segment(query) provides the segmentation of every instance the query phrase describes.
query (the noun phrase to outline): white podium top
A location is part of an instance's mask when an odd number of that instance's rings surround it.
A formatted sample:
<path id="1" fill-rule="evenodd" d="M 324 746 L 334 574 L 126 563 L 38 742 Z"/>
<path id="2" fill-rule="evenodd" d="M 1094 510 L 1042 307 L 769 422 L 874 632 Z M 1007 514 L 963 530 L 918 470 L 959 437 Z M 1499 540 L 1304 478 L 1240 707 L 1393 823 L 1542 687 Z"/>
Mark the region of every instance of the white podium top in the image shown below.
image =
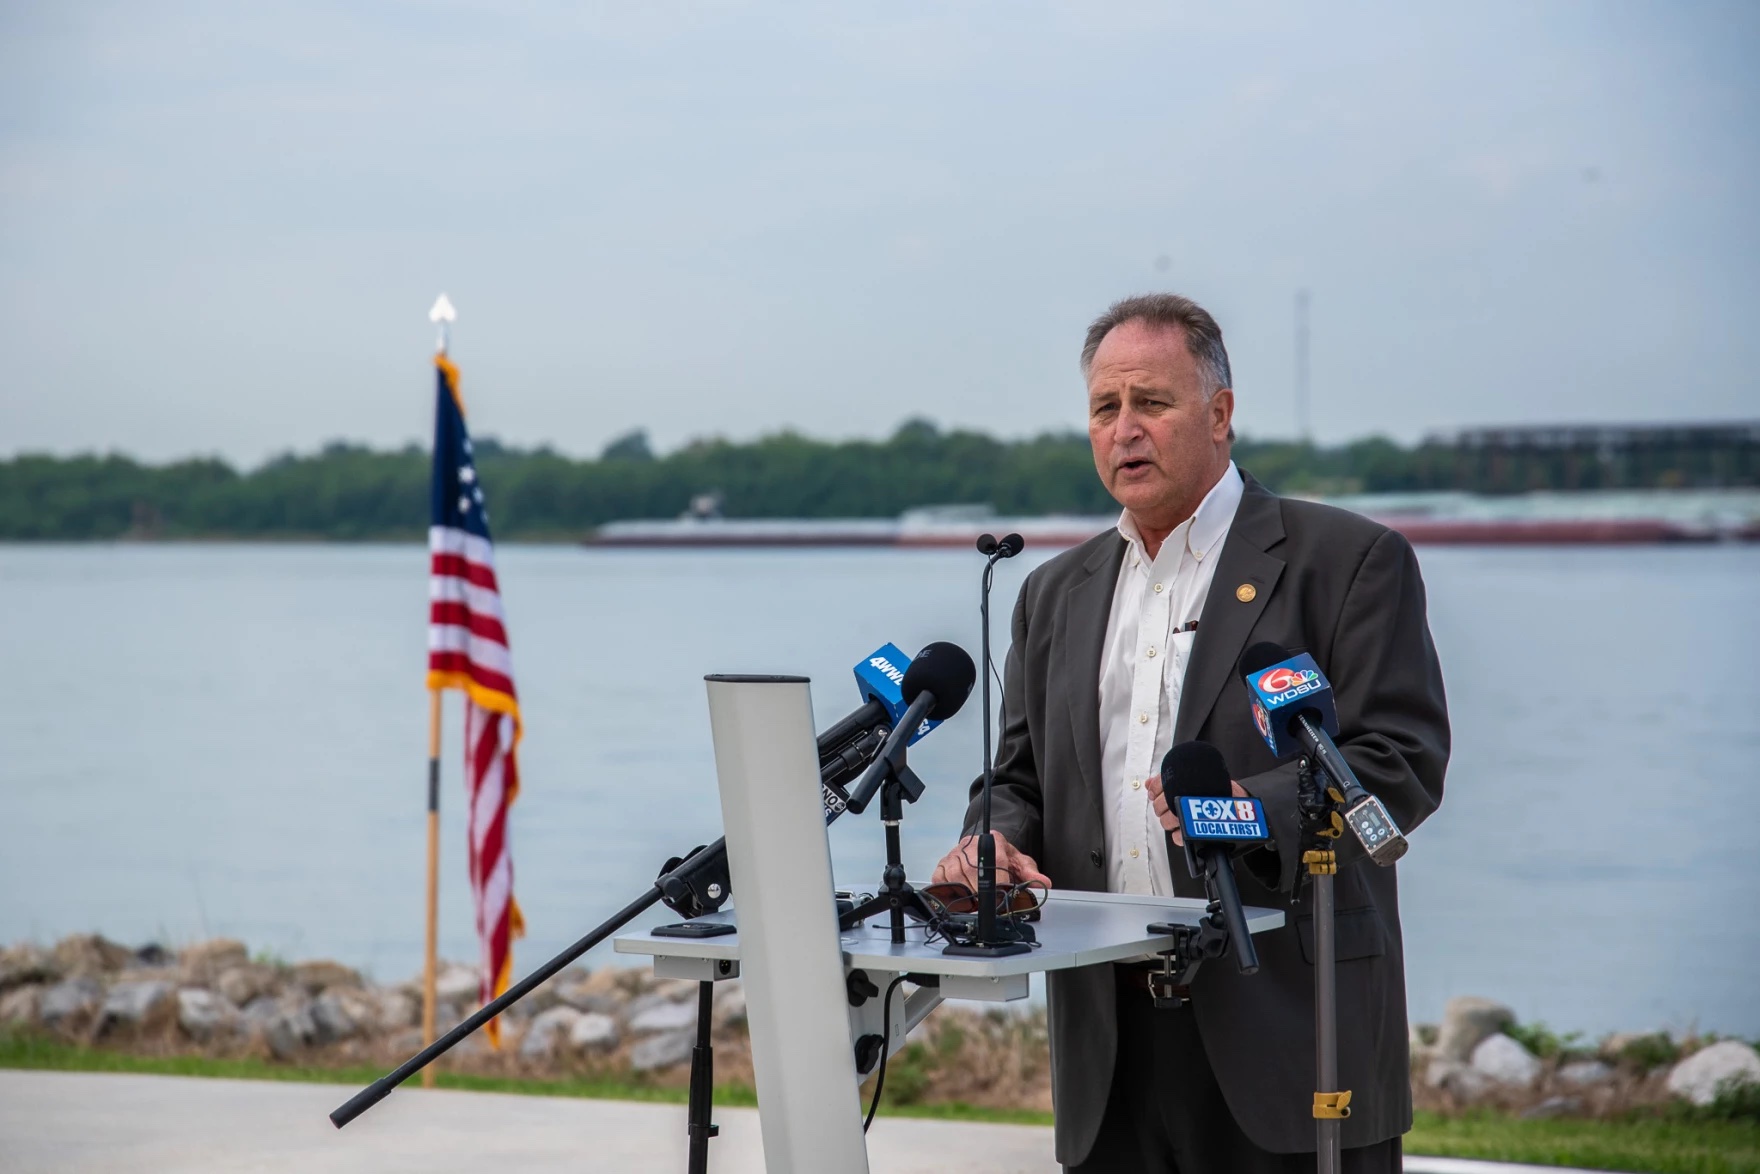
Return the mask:
<path id="1" fill-rule="evenodd" d="M 1052 890 L 1034 928 L 1040 944 L 1028 953 L 989 959 L 944 955 L 942 942 L 925 943 L 921 926 L 907 927 L 907 942 L 893 945 L 886 915 L 876 915 L 867 925 L 842 934 L 840 940 L 846 967 L 889 972 L 911 972 L 978 978 L 996 978 L 1150 957 L 1172 944 L 1169 937 L 1146 932 L 1151 923 L 1196 924 L 1205 914 L 1206 902 L 1200 899 Z M 738 933 L 702 939 L 657 937 L 648 931 L 615 937 L 613 946 L 618 953 L 713 960 L 739 960 L 740 950 Z M 1244 909 L 1250 932 L 1259 933 L 1282 926 L 1285 917 L 1280 910 L 1249 906 Z M 734 923 L 736 911 L 725 910 L 698 920 Z"/>

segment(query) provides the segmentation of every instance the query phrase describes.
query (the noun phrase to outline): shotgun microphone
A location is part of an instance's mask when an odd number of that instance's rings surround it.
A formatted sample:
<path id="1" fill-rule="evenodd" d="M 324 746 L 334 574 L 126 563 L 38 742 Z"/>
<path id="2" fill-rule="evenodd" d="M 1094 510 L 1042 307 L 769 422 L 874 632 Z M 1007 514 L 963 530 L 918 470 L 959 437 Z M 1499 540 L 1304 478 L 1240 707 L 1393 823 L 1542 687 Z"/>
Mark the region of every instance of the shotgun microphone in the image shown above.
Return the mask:
<path id="1" fill-rule="evenodd" d="M 1250 697 L 1255 726 L 1274 754 L 1281 758 L 1301 750 L 1327 775 L 1344 810 L 1343 818 L 1370 859 L 1378 866 L 1390 866 L 1407 852 L 1408 842 L 1381 800 L 1364 788 L 1331 737 L 1340 730 L 1332 688 L 1310 655 L 1295 655 L 1275 643 L 1260 642 L 1247 649 L 1238 664 Z"/>

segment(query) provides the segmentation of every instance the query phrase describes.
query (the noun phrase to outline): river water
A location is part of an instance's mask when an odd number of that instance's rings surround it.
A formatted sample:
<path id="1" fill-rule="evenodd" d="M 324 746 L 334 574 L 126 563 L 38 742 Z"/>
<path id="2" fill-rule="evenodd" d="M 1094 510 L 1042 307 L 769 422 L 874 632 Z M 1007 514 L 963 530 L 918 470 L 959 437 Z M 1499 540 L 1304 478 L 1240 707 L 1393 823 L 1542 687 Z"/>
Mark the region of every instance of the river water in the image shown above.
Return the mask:
<path id="1" fill-rule="evenodd" d="M 285 958 L 329 956 L 393 980 L 420 968 L 424 839 L 426 554 L 416 546 L 0 546 L 0 942 L 93 930 L 133 943 L 230 935 Z M 1456 738 L 1444 803 L 1399 865 L 1413 1017 L 1433 1020 L 1450 994 L 1487 994 L 1561 1030 L 1599 1031 L 1656 1026 L 1760 1036 L 1760 853 L 1753 830 L 1760 723 L 1748 691 L 1760 661 L 1760 547 L 1421 550 Z M 977 642 L 977 556 L 953 551 L 626 552 L 511 546 L 499 553 L 526 726 L 523 791 L 512 820 L 517 889 L 530 929 L 516 962 L 534 966 L 642 891 L 665 858 L 719 834 L 702 676 L 709 671 L 810 674 L 821 727 L 856 705 L 850 666 L 882 643 Z M 912 755 L 930 789 L 904 823 L 907 867 L 923 878 L 954 835 L 981 749 L 975 703 Z M 447 708 L 442 895 L 443 953 L 475 957 L 465 873 L 459 722 L 454 700 Z M 877 821 L 845 819 L 830 832 L 839 877 L 873 886 L 884 854 Z M 1001 568 L 1002 616 L 1034 553 Z"/>

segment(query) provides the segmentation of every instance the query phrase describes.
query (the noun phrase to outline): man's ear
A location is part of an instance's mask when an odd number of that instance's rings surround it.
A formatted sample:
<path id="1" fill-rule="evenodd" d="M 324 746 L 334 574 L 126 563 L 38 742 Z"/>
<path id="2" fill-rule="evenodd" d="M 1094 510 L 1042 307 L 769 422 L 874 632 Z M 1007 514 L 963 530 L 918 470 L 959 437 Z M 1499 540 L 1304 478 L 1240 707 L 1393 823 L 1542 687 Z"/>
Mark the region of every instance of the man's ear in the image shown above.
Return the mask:
<path id="1" fill-rule="evenodd" d="M 1233 390 L 1229 388 L 1219 388 L 1211 397 L 1208 405 L 1211 415 L 1213 441 L 1220 443 L 1233 440 L 1232 417 L 1235 405 Z"/>

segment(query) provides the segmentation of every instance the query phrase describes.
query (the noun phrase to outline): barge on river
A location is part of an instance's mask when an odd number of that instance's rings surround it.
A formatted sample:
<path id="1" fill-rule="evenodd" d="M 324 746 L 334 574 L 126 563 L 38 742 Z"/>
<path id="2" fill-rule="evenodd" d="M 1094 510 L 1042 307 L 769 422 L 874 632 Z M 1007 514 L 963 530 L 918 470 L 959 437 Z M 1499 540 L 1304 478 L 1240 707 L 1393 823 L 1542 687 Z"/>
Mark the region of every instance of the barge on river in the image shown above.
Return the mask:
<path id="1" fill-rule="evenodd" d="M 1760 541 L 1760 490 L 1541 493 L 1503 498 L 1447 493 L 1354 496 L 1330 499 L 1330 504 L 1359 512 L 1397 530 L 1417 545 L 1641 545 Z M 912 510 L 894 519 L 745 519 L 705 516 L 609 523 L 586 540 L 588 546 L 607 548 L 968 548 L 981 533 L 1019 532 L 1033 549 L 1045 550 L 1072 547 L 1115 525 L 1115 515 L 1009 518 L 981 506 L 949 506 Z"/>

